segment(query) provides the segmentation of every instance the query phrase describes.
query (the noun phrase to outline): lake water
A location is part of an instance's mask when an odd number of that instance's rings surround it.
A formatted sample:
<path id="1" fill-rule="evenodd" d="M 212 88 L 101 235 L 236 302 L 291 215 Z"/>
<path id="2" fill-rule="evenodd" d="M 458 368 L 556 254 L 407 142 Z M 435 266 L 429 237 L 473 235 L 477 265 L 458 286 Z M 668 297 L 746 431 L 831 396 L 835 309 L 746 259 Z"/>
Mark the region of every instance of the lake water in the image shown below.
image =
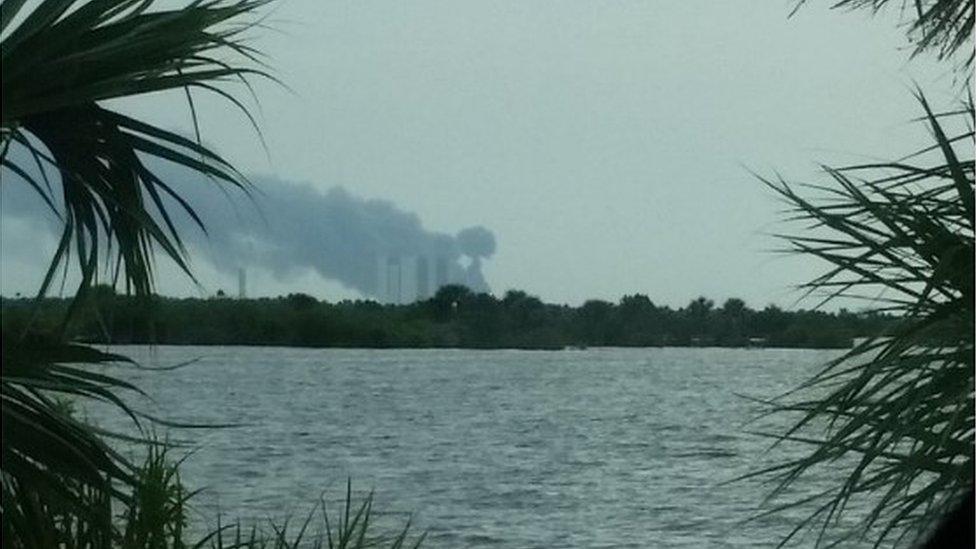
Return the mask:
<path id="1" fill-rule="evenodd" d="M 325 489 L 330 502 L 343 496 L 347 477 L 359 491 L 375 490 L 375 508 L 382 520 L 401 522 L 412 515 L 415 528 L 428 531 L 427 547 L 555 548 L 560 547 L 773 547 L 794 525 L 798 513 L 748 522 L 769 487 L 756 481 L 721 483 L 787 455 L 788 448 L 764 453 L 770 442 L 745 431 L 759 429 L 782 430 L 784 418 L 746 425 L 761 409 L 740 394 L 769 397 L 787 390 L 812 373 L 837 351 L 697 349 L 593 349 L 578 351 L 362 350 L 219 347 L 113 347 L 148 366 L 165 366 L 199 358 L 198 362 L 170 373 L 112 369 L 150 393 L 155 403 L 140 402 L 140 408 L 174 421 L 245 424 L 236 428 L 170 432 L 196 450 L 182 469 L 186 485 L 207 488 L 194 502 L 198 521 L 214 525 L 216 515 L 259 521 L 306 513 Z M 99 408 L 88 412 L 100 422 L 121 429 L 121 420 Z M 813 476 L 800 490 L 823 489 L 836 475 Z"/>

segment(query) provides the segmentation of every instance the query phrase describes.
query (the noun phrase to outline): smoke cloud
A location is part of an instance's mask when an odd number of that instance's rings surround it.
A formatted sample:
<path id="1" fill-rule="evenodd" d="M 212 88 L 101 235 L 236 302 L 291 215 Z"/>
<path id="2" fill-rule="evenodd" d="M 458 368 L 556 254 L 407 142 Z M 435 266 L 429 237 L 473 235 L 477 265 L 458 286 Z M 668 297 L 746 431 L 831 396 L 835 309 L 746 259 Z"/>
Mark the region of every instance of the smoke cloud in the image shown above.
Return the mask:
<path id="1" fill-rule="evenodd" d="M 458 233 L 456 238 L 459 248 L 464 254 L 474 258 L 488 258 L 495 252 L 496 244 L 494 234 L 486 228 L 479 226 L 465 228 Z"/>
<path id="2" fill-rule="evenodd" d="M 481 271 L 481 260 L 494 254 L 495 240 L 492 231 L 480 226 L 466 227 L 455 236 L 426 230 L 416 214 L 402 210 L 390 201 L 360 198 L 339 186 L 323 192 L 309 185 L 291 183 L 268 177 L 251 178 L 256 189 L 251 200 L 234 191 L 223 192 L 213 183 L 169 166 L 156 169 L 193 207 L 206 226 L 206 235 L 173 203 L 170 210 L 185 242 L 193 249 L 200 251 L 221 271 L 234 274 L 241 268 L 264 267 L 280 278 L 309 269 L 370 297 L 383 299 L 383 267 L 391 259 L 424 258 L 428 261 L 446 263 L 448 268 L 447 282 L 463 283 L 478 292 L 488 292 L 489 287 Z M 19 184 L 3 186 L 2 212 L 4 217 L 46 219 L 44 225 L 54 232 L 58 227 L 54 217 L 28 187 Z M 465 268 L 464 255 L 471 260 Z"/>

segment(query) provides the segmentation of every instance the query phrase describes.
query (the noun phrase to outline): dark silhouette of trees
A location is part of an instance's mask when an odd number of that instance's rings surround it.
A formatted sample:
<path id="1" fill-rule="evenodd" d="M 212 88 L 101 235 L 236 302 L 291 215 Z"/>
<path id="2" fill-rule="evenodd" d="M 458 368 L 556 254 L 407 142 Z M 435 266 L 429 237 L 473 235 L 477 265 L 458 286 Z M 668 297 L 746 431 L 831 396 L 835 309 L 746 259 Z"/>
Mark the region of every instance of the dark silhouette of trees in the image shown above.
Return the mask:
<path id="1" fill-rule="evenodd" d="M 784 311 L 772 305 L 756 311 L 737 298 L 728 299 L 717 310 L 712 300 L 700 297 L 678 310 L 657 306 L 646 294 L 625 295 L 616 303 L 591 299 L 579 307 L 543 303 L 539 298 L 518 290 L 507 291 L 501 299 L 456 284 L 442 287 L 431 299 L 408 305 L 384 305 L 367 299 L 330 303 L 299 292 L 276 298 L 242 299 L 184 299 L 117 295 L 107 287 L 96 287 L 69 327 L 73 337 L 94 342 L 184 344 L 244 344 L 331 347 L 439 347 L 556 349 L 568 346 L 704 346 L 849 347 L 853 338 L 878 334 L 897 323 L 896 317 L 852 313 L 845 310 L 835 313 L 816 311 Z M 29 321 L 32 300 L 14 298 L 2 300 L 3 329 L 6 334 Z M 33 323 L 35 329 L 53 329 L 69 302 L 59 299 L 46 299 Z"/>

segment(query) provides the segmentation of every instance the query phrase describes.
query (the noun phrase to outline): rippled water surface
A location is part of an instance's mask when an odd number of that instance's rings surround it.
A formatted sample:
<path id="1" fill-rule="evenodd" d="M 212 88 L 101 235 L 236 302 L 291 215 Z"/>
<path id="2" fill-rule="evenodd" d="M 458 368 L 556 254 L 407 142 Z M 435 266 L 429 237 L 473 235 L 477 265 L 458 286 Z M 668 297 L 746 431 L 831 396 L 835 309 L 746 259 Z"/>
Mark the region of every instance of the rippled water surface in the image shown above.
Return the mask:
<path id="1" fill-rule="evenodd" d="M 183 480 L 192 487 L 207 487 L 194 504 L 201 522 L 212 523 L 218 513 L 248 520 L 304 514 L 326 489 L 332 499 L 341 496 L 348 476 L 359 489 L 376 488 L 376 508 L 386 519 L 402 521 L 412 513 L 415 527 L 429 532 L 427 547 L 547 548 L 552 547 L 772 547 L 792 527 L 791 516 L 741 523 L 753 514 L 766 488 L 756 482 L 722 483 L 784 453 L 763 454 L 770 441 L 746 433 L 750 428 L 777 428 L 775 423 L 744 425 L 759 412 L 756 405 L 738 395 L 772 396 L 792 387 L 835 353 L 798 350 L 664 349 L 594 349 L 579 351 L 345 350 L 221 347 L 123 347 L 113 349 L 154 367 L 200 358 L 196 363 L 173 372 L 124 372 L 156 400 L 141 407 L 171 420 L 245 424 L 238 428 L 170 433 L 197 448 L 183 468 Z M 97 408 L 91 412 L 99 421 L 119 427 L 121 422 Z M 831 479 L 813 477 L 809 490 Z"/>

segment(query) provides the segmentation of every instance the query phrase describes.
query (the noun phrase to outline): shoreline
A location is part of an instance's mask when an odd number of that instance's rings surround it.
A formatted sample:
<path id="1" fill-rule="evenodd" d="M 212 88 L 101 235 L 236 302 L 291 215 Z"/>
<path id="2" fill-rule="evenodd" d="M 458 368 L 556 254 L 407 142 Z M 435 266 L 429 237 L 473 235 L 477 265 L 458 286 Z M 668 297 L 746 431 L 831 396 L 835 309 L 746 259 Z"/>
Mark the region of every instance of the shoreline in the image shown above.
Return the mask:
<path id="1" fill-rule="evenodd" d="M 575 346 L 497 346 L 493 347 L 477 346 L 335 346 L 246 343 L 202 343 L 170 342 L 153 343 L 141 342 L 106 342 L 77 340 L 76 343 L 94 346 L 133 347 L 221 347 L 305 349 L 399 351 L 453 350 L 458 351 L 527 351 L 550 352 L 581 352 L 597 350 L 622 349 L 697 349 L 746 350 L 756 351 L 771 350 L 799 350 L 820 351 L 831 350 L 838 351 L 851 349 L 853 346 L 841 347 L 764 346 L 721 346 L 717 345 L 707 346 L 677 345 L 647 346 L 611 346 L 599 345 L 579 347 Z"/>

